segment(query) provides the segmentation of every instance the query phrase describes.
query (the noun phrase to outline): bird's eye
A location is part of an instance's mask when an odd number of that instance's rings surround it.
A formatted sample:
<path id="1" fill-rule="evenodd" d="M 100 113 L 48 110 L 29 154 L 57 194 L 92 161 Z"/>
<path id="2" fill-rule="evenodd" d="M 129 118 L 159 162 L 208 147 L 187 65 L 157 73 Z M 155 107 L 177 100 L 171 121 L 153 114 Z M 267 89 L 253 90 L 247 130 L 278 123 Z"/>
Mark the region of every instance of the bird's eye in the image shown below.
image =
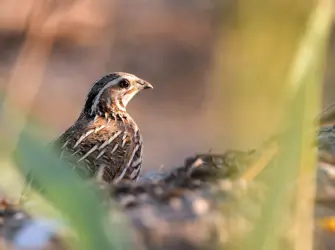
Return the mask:
<path id="1" fill-rule="evenodd" d="M 122 88 L 128 88 L 130 85 L 129 81 L 125 79 L 123 79 L 119 82 L 119 86 Z"/>

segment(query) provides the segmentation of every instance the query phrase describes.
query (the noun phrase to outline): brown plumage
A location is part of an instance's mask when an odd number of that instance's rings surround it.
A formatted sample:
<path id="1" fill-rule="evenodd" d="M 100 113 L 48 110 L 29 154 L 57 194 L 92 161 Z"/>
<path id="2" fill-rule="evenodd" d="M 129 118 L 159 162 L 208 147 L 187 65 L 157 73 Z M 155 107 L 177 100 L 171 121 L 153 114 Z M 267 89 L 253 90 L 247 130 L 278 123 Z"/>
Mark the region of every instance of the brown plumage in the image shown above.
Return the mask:
<path id="1" fill-rule="evenodd" d="M 62 159 L 70 163 L 79 173 L 85 177 L 93 177 L 101 181 L 109 183 L 118 181 L 122 179 L 137 180 L 141 169 L 143 144 L 141 135 L 137 125 L 127 112 L 126 107 L 129 101 L 139 92 L 144 89 L 153 88 L 151 84 L 143 80 L 132 74 L 117 72 L 105 76 L 93 84 L 93 86 L 88 94 L 85 105 L 76 122 L 51 144 Z"/>

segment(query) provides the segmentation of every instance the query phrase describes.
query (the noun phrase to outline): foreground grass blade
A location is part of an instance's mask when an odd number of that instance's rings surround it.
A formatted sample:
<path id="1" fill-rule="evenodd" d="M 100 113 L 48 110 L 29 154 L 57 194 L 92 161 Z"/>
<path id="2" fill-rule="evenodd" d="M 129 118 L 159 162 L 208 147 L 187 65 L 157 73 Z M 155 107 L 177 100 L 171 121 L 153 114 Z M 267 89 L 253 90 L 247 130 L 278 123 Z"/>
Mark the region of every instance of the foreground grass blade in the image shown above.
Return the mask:
<path id="1" fill-rule="evenodd" d="M 75 175 L 70 166 L 66 166 L 54 155 L 43 148 L 41 143 L 31 136 L 24 130 L 20 137 L 15 155 L 16 161 L 21 170 L 25 173 L 31 170 L 34 171 L 35 180 L 41 185 L 45 191 L 46 196 L 51 203 L 62 212 L 78 235 L 80 244 L 79 249 L 93 250 L 94 249 L 104 250 L 115 249 L 120 249 L 121 243 L 125 239 L 121 234 L 120 225 L 116 231 L 110 226 L 107 237 L 106 230 L 106 224 L 108 230 L 107 213 L 100 203 L 98 192 L 93 187 L 88 187 L 79 177 Z"/>
<path id="2" fill-rule="evenodd" d="M 295 228 L 299 230 L 299 236 L 293 238 L 295 249 L 312 249 L 312 232 L 314 183 L 313 182 L 316 162 L 315 157 L 315 151 L 312 147 L 312 142 L 315 137 L 315 128 L 313 122 L 318 110 L 321 91 L 325 50 L 330 30 L 332 1 L 320 1 L 308 20 L 305 32 L 300 41 L 296 55 L 294 59 L 288 79 L 285 114 L 282 124 L 284 132 L 279 140 L 279 153 L 276 165 L 273 171 L 271 179 L 266 180 L 269 190 L 263 209 L 262 217 L 257 221 L 255 229 L 243 249 L 279 249 L 280 235 L 285 230 L 283 224 L 289 217 L 288 209 L 293 197 L 297 197 L 296 210 L 298 211 L 295 217 Z M 299 182 L 297 196 L 293 192 L 293 185 L 298 177 Z"/>

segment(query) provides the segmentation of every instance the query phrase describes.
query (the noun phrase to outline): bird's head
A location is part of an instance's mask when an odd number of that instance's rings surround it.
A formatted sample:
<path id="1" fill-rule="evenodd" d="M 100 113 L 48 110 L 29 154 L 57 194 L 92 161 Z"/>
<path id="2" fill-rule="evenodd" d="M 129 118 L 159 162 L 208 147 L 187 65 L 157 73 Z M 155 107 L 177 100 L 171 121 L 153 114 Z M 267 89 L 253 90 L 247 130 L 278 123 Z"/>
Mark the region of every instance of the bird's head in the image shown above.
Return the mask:
<path id="1" fill-rule="evenodd" d="M 105 115 L 105 113 L 118 112 L 125 112 L 127 105 L 132 98 L 143 89 L 152 89 L 153 87 L 150 83 L 134 75 L 128 73 L 120 72 L 109 74 L 103 77 L 93 84 L 92 88 L 88 94 L 83 112 L 87 116 Z"/>

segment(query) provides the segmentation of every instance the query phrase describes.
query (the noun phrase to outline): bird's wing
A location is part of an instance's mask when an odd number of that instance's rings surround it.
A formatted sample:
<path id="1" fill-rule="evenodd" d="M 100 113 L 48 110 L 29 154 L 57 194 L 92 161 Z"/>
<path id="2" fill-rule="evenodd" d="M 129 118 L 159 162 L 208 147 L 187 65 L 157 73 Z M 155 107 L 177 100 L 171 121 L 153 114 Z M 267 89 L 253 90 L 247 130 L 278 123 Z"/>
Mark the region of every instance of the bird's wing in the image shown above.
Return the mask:
<path id="1" fill-rule="evenodd" d="M 124 179 L 136 180 L 138 177 L 140 172 L 142 161 L 143 149 L 143 145 L 142 138 L 139 132 L 137 130 L 135 133 L 131 135 L 131 139 L 129 134 L 124 138 L 123 143 L 124 144 L 128 146 L 124 147 L 125 152 L 124 154 L 125 156 L 121 167 L 120 167 L 114 182 L 118 182 L 123 179 L 126 178 Z M 129 141 L 128 145 L 127 141 Z"/>

